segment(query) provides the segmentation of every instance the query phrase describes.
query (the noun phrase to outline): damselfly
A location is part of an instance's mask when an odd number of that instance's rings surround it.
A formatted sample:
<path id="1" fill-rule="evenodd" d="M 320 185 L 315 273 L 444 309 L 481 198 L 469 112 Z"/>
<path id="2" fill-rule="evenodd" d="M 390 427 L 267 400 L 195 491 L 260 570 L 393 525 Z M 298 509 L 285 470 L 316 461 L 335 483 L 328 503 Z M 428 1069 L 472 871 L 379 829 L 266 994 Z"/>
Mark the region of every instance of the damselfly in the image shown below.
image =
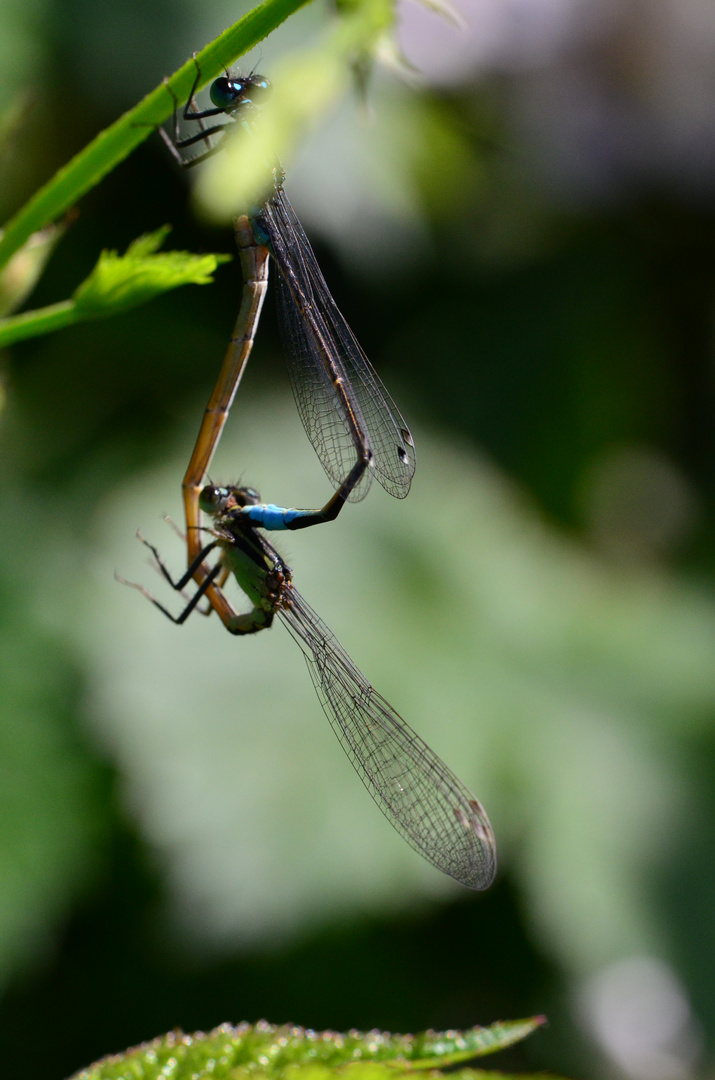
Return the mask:
<path id="1" fill-rule="evenodd" d="M 262 204 L 236 220 L 235 227 L 244 278 L 241 308 L 217 383 L 208 406 L 183 483 L 189 562 L 194 561 L 199 549 L 199 493 L 250 352 L 266 288 L 269 253 L 276 263 L 279 324 L 293 393 L 304 428 L 326 472 L 337 491 L 319 513 L 324 521 L 334 519 L 347 500 L 358 501 L 366 495 L 374 473 L 387 492 L 401 499 L 408 493 L 415 466 L 414 445 L 405 421 L 371 365 L 331 295 L 308 240 L 283 189 L 283 172 L 277 163 L 270 168 L 269 192 Z M 185 168 L 193 166 L 219 150 L 227 130 L 237 122 L 250 133 L 256 106 L 271 84 L 259 74 L 215 79 L 209 91 L 214 107 L 197 111 L 193 100 L 202 75 L 198 72 L 182 119 L 198 123 L 201 131 L 181 139 L 175 110 L 173 139 L 161 132 L 172 153 Z M 179 151 L 203 141 L 207 149 L 186 161 Z M 206 127 L 205 120 L 224 115 L 229 122 Z M 195 579 L 201 584 L 205 571 L 199 563 Z M 213 605 L 216 593 L 209 588 L 208 596 Z"/>
<path id="2" fill-rule="evenodd" d="M 497 872 L 495 842 L 490 822 L 479 801 L 370 684 L 335 637 L 292 584 L 292 572 L 260 530 L 292 528 L 301 515 L 316 513 L 261 504 L 258 494 L 251 488 L 206 486 L 200 494 L 201 509 L 213 517 L 212 541 L 200 551 L 184 576 L 175 583 L 155 548 L 146 541 L 167 581 L 179 592 L 185 588 L 197 567 L 216 550 L 220 557 L 181 614 L 176 617 L 140 585 L 133 585 L 175 623 L 182 624 L 213 582 L 225 606 L 217 608 L 228 631 L 239 635 L 257 632 L 270 626 L 276 615 L 302 650 L 322 707 L 348 758 L 378 806 L 397 831 L 428 861 L 469 888 L 486 889 Z M 248 613 L 238 614 L 219 588 L 232 573 L 254 607 Z"/>

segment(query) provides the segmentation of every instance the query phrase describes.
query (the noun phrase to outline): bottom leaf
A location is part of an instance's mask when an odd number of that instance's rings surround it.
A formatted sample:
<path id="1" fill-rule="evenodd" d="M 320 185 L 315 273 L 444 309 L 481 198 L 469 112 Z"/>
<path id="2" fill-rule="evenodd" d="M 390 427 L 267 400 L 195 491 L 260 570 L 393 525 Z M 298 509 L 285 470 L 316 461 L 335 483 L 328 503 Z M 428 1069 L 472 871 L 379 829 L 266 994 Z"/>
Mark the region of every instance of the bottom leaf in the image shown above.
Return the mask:
<path id="1" fill-rule="evenodd" d="M 465 1031 L 427 1032 L 415 1036 L 376 1031 L 339 1033 L 330 1031 L 318 1032 L 291 1025 L 275 1026 L 261 1020 L 258 1024 L 222 1025 L 209 1033 L 187 1034 L 172 1032 L 120 1054 L 107 1057 L 76 1074 L 75 1080 L 161 1080 L 170 1068 L 172 1080 L 216 1080 L 225 1076 L 235 1080 L 250 1076 L 256 1080 L 330 1080 L 338 1069 L 343 1075 L 349 1071 L 353 1080 L 397 1080 L 418 1070 L 435 1070 L 503 1049 L 526 1037 L 546 1021 L 539 1016 L 529 1019 L 498 1023 Z M 486 1080 L 487 1076 L 504 1075 L 465 1069 L 451 1075 L 457 1080 Z"/>

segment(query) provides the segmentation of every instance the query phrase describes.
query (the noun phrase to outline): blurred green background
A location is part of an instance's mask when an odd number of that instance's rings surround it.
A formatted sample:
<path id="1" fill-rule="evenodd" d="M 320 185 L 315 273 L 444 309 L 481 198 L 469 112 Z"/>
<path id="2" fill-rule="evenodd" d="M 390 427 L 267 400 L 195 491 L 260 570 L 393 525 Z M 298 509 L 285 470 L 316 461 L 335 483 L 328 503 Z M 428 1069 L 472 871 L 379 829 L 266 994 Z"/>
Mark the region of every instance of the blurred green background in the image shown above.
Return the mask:
<path id="1" fill-rule="evenodd" d="M 180 481 L 234 320 L 240 287 L 236 261 L 219 269 L 214 286 L 181 289 L 126 316 L 25 343 L 1 357 L 4 408 L 0 418 L 0 1059 L 4 1075 L 57 1080 L 100 1056 L 177 1026 L 190 1030 L 259 1016 L 317 1027 L 448 1028 L 545 1011 L 551 1026 L 499 1061 L 503 1068 L 560 1070 L 573 1076 L 673 1080 L 713 1074 L 715 934 L 714 803 L 715 627 L 713 358 L 715 243 L 715 18 L 710 4 L 464 0 L 462 30 L 413 4 L 400 9 L 400 42 L 424 77 L 413 86 L 379 70 L 370 89 L 371 123 L 354 98 L 338 104 L 286 165 L 288 190 L 340 305 L 413 428 L 419 464 L 410 499 L 399 504 L 377 489 L 330 528 L 290 536 L 280 545 L 303 591 L 370 679 L 486 803 L 497 837 L 501 876 L 487 895 L 470 895 L 421 862 L 373 807 L 325 723 L 300 656 L 281 627 L 241 642 L 198 617 L 179 630 L 113 579 L 113 570 L 161 589 L 133 532 L 140 527 L 180 569 L 182 547 L 160 515 L 180 516 Z M 4 1 L 0 8 L 0 88 L 8 137 L 0 164 L 0 208 L 5 219 L 74 152 L 239 15 L 227 0 Z M 31 300 L 33 307 L 67 297 L 106 246 L 122 249 L 141 232 L 172 222 L 171 246 L 233 253 L 231 227 L 209 224 L 156 136 L 87 196 Z M 252 359 L 212 471 L 215 481 L 247 481 L 277 504 L 320 506 L 329 488 L 294 412 L 269 301 Z M 300 12 L 246 61 L 270 76 L 284 53 L 314 46 L 332 15 L 317 5 Z"/>

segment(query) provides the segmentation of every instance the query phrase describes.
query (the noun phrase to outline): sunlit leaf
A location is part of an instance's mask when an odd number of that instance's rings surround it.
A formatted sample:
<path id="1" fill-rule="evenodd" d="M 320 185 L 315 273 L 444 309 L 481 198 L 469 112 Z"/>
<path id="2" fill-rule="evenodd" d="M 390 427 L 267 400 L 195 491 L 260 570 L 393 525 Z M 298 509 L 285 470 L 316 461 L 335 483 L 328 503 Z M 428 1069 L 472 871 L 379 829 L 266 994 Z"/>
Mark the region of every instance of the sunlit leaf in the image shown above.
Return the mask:
<path id="1" fill-rule="evenodd" d="M 230 256 L 214 254 L 197 255 L 184 251 L 157 252 L 170 230 L 170 226 L 165 226 L 155 232 L 143 236 L 131 243 L 125 255 L 121 256 L 115 251 L 103 251 L 93 271 L 74 293 L 78 313 L 88 317 L 95 317 L 124 311 L 178 286 L 189 284 L 209 284 L 217 265 L 230 260 Z"/>
<path id="2" fill-rule="evenodd" d="M 349 1075 L 355 1080 L 398 1080 L 412 1074 L 416 1068 L 443 1066 L 502 1049 L 526 1037 L 544 1022 L 543 1016 L 526 1020 L 494 1024 L 487 1028 L 477 1027 L 464 1032 L 451 1031 L 444 1033 L 428 1032 L 415 1036 L 376 1031 L 339 1033 L 330 1031 L 320 1032 L 288 1025 L 277 1027 L 262 1021 L 255 1025 L 222 1026 L 207 1034 L 201 1033 L 190 1035 L 172 1032 L 119 1055 L 108 1057 L 78 1074 L 76 1080 L 124 1080 L 129 1077 L 153 1080 L 166 1076 L 165 1070 L 170 1067 L 173 1080 L 200 1080 L 204 1077 L 229 1076 L 236 1078 L 249 1075 L 260 1080 L 329 1080 L 340 1068 L 342 1077 Z M 452 1074 L 460 1080 L 475 1080 L 484 1074 L 469 1069 Z"/>
<path id="3" fill-rule="evenodd" d="M 90 275 L 75 291 L 72 299 L 0 321 L 0 346 L 6 346 L 20 340 L 55 331 L 86 320 L 119 314 L 174 288 L 189 284 L 210 284 L 217 265 L 231 260 L 227 254 L 209 254 L 197 255 L 184 251 L 158 252 L 159 248 L 170 230 L 170 226 L 164 226 L 154 232 L 140 237 L 129 245 L 126 254 L 120 255 L 115 251 L 103 251 Z"/>

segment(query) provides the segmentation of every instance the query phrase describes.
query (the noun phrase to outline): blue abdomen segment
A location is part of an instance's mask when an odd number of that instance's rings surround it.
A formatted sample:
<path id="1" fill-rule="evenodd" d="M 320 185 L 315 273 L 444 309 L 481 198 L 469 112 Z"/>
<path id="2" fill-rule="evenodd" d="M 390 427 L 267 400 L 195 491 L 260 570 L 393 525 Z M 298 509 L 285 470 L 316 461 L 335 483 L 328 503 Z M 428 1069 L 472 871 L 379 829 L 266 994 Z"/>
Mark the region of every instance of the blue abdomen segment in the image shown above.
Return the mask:
<path id="1" fill-rule="evenodd" d="M 289 529 L 293 521 L 313 512 L 292 508 L 283 508 L 271 503 L 244 507 L 241 512 L 258 526 L 270 531 L 279 531 Z"/>

